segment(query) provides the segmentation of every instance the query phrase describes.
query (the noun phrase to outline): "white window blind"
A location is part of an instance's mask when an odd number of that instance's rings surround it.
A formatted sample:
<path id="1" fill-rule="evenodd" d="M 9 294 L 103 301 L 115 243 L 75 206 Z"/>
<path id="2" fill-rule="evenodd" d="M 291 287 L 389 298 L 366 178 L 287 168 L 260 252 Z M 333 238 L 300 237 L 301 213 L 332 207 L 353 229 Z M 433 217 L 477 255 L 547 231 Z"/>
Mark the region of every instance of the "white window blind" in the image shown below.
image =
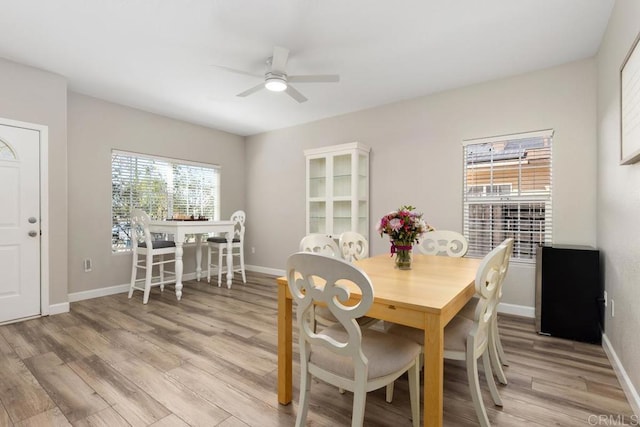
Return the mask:
<path id="1" fill-rule="evenodd" d="M 163 219 L 179 217 L 202 217 L 219 220 L 219 166 L 157 157 L 113 150 L 112 155 L 112 250 L 116 252 L 130 249 L 130 227 L 129 222 L 132 209 L 139 208 L 147 212 L 152 219 Z"/>
<path id="2" fill-rule="evenodd" d="M 552 130 L 535 132 L 465 141 L 463 149 L 464 165 L 464 214 L 464 234 L 469 240 L 469 256 L 482 257 L 508 237 L 515 238 L 513 259 L 532 262 L 535 257 L 536 246 L 552 241 Z"/>

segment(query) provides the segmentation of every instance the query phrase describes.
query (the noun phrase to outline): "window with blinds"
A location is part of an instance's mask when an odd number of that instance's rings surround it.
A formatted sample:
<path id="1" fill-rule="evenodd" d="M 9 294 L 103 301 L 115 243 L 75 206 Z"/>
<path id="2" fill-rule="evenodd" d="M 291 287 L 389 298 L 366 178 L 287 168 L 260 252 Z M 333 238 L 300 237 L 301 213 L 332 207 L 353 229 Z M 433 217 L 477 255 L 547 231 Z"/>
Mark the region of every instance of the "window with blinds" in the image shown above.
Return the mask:
<path id="1" fill-rule="evenodd" d="M 533 262 L 538 244 L 551 243 L 552 233 L 552 130 L 541 131 L 497 137 L 468 140 L 464 142 L 463 154 L 464 158 L 464 214 L 464 234 L 469 240 L 469 256 L 482 257 L 508 237 L 514 238 L 515 242 L 512 259 Z"/>
<path id="2" fill-rule="evenodd" d="M 139 208 L 147 212 L 152 219 L 202 217 L 219 220 L 219 166 L 151 156 L 113 150 L 112 155 L 112 248 L 113 252 L 130 250 L 130 217 L 132 209 Z"/>

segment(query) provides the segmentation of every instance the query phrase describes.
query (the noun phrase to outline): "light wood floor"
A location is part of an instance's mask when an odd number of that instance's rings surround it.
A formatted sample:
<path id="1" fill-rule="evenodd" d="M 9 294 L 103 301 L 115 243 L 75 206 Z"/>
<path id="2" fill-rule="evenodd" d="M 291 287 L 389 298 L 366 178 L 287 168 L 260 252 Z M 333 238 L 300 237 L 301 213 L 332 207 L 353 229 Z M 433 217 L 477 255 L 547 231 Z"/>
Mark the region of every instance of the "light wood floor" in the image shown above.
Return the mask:
<path id="1" fill-rule="evenodd" d="M 273 277 L 249 273 L 247 286 L 235 281 L 231 290 L 196 282 L 186 282 L 182 301 L 177 302 L 172 289 L 153 289 L 148 306 L 141 305 L 142 293 L 137 291 L 131 301 L 123 294 L 72 303 L 71 312 L 0 327 L 0 426 L 187 426 L 292 426 L 295 420 L 298 376 L 294 374 L 294 405 L 280 406 L 277 402 L 277 372 L 276 285 Z M 594 417 L 613 415 L 612 419 L 631 421 L 631 411 L 612 369 L 601 347 L 535 335 L 532 319 L 501 316 L 500 328 L 510 365 L 505 371 L 510 385 L 500 387 L 504 408 L 493 407 L 485 385 L 484 397 L 493 426 L 593 426 Z M 444 421 L 447 426 L 476 426 L 463 364 L 445 362 Z M 308 425 L 321 426 L 349 425 L 352 396 L 322 383 L 313 383 Z M 410 413 L 406 378 L 396 382 L 394 403 L 386 404 L 383 389 L 368 394 L 365 421 L 366 426 L 408 426 Z M 294 353 L 294 372 L 298 371 L 297 357 Z"/>

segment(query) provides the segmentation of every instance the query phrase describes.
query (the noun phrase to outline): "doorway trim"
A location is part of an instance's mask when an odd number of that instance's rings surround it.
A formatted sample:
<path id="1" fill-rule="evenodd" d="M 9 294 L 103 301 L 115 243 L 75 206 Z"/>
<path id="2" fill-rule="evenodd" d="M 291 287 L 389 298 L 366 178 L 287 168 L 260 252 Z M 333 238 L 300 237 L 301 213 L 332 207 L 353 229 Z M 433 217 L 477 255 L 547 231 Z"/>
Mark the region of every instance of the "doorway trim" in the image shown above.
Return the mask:
<path id="1" fill-rule="evenodd" d="M 40 201 L 40 227 L 41 231 L 40 242 L 40 306 L 41 316 L 49 315 L 50 311 L 49 290 L 50 273 L 49 275 L 49 207 L 48 164 L 48 126 L 2 118 L 0 118 L 0 124 L 10 126 L 32 130 L 39 132 L 39 179 Z"/>

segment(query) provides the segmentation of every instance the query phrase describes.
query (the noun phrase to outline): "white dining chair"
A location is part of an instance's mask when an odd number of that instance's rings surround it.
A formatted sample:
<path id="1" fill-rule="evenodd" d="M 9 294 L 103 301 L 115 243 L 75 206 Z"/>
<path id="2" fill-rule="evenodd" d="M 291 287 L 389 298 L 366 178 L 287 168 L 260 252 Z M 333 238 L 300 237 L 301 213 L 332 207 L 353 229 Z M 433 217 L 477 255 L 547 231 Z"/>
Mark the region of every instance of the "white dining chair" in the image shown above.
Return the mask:
<path id="1" fill-rule="evenodd" d="M 218 275 L 218 285 L 220 288 L 222 281 L 222 274 L 226 269 L 226 256 L 228 248 L 227 236 L 215 236 L 207 238 L 208 249 L 207 256 L 208 263 L 207 274 L 207 281 L 210 283 L 212 271 Z M 231 250 L 232 260 L 237 258 L 238 262 L 232 261 L 232 272 L 241 272 L 243 283 L 246 283 L 246 277 L 244 259 L 244 241 L 246 214 L 241 209 L 232 214 L 230 220 L 234 222 L 234 235 L 232 241 Z M 213 253 L 217 251 L 217 263 L 212 263 Z"/>
<path id="2" fill-rule="evenodd" d="M 166 240 L 153 240 L 149 227 L 150 218 L 147 213 L 139 209 L 133 209 L 131 216 L 131 231 L 132 253 L 133 257 L 131 278 L 128 299 L 132 298 L 134 290 L 139 290 L 143 291 L 143 305 L 148 303 L 151 287 L 158 286 L 164 291 L 164 285 L 170 283 L 175 283 L 176 279 L 175 271 L 169 271 L 164 268 L 165 264 L 170 263 L 175 263 L 176 246 L 174 241 Z M 137 279 L 137 273 L 139 269 L 146 271 L 143 279 Z M 154 266 L 158 266 L 159 276 L 155 277 L 152 274 Z M 169 259 L 165 259 L 165 255 L 174 255 Z M 169 274 L 169 278 L 164 276 Z"/>
<path id="3" fill-rule="evenodd" d="M 353 261 L 359 258 L 349 255 L 347 259 L 343 258 L 344 251 L 341 250 L 342 242 L 338 245 L 333 238 L 322 234 L 309 234 L 302 238 L 299 245 L 300 252 L 308 252 L 315 253 L 339 259 L 344 259 L 348 261 Z M 323 306 L 318 306 L 315 310 L 315 320 L 322 325 L 327 326 L 337 323 L 337 320 L 328 308 Z M 372 325 L 377 322 L 377 319 L 364 316 L 357 319 L 361 327 L 367 327 Z M 359 243 L 359 247 L 365 247 L 366 239 L 357 233 L 363 240 Z M 356 241 L 359 239 L 356 236 Z"/>
<path id="4" fill-rule="evenodd" d="M 343 259 L 350 262 L 365 258 L 369 256 L 369 245 L 367 239 L 359 233 L 352 231 L 347 231 L 340 234 L 338 245 Z"/>
<path id="5" fill-rule="evenodd" d="M 491 325 L 496 313 L 498 289 L 501 278 L 501 271 L 507 246 L 499 245 L 484 257 L 478 269 L 475 280 L 475 287 L 478 300 L 473 319 L 468 319 L 461 316 L 455 316 L 446 326 L 444 332 L 444 359 L 466 361 L 467 376 L 473 404 L 479 424 L 483 427 L 490 426 L 479 383 L 478 360 L 482 356 L 484 372 L 493 402 L 497 406 L 502 406 L 502 401 L 496 384 L 493 375 L 489 351 Z M 424 331 L 406 326 L 394 324 L 389 328 L 388 333 L 410 339 L 424 346 Z M 393 395 L 393 382 L 387 386 L 387 401 L 391 403 Z"/>
<path id="6" fill-rule="evenodd" d="M 509 384 L 502 366 L 508 366 L 508 362 L 504 352 L 499 332 L 497 314 L 492 320 L 490 334 L 490 342 L 489 346 L 490 356 L 494 372 L 499 382 L 504 385 Z M 501 275 L 497 290 L 497 304 L 500 304 L 502 297 L 502 289 L 509 265 L 511 256 L 513 252 L 514 238 L 507 238 L 500 244 L 506 248 L 503 262 L 501 268 Z M 461 310 L 458 315 L 469 319 L 473 319 L 478 301 L 478 297 L 474 296 Z"/>
<path id="7" fill-rule="evenodd" d="M 416 246 L 416 252 L 429 255 L 444 255 L 452 257 L 461 257 L 467 254 L 468 248 L 468 240 L 461 234 L 457 232 L 449 230 L 436 230 L 425 233 L 420 240 L 420 244 Z"/>
<path id="8" fill-rule="evenodd" d="M 356 320 L 367 312 L 373 303 L 374 291 L 369 277 L 357 267 L 345 261 L 309 252 L 298 252 L 287 259 L 286 272 L 290 292 L 297 305 L 296 310 L 301 371 L 300 392 L 296 427 L 305 426 L 309 405 L 311 384 L 314 377 L 340 388 L 353 392 L 352 427 L 363 426 L 367 392 L 382 388 L 408 371 L 412 420 L 413 426 L 418 427 L 420 420 L 419 364 L 420 346 L 411 340 L 370 329 L 361 329 Z M 315 303 L 325 304 L 338 320 L 337 324 L 317 332 L 313 326 Z M 359 288 L 360 300 L 354 305 L 346 305 L 351 296 L 350 285 Z"/>
<path id="9" fill-rule="evenodd" d="M 299 246 L 299 250 L 302 252 L 310 252 L 341 259 L 342 257 L 339 248 L 334 239 L 326 235 L 320 234 L 308 234 L 301 239 Z"/>

